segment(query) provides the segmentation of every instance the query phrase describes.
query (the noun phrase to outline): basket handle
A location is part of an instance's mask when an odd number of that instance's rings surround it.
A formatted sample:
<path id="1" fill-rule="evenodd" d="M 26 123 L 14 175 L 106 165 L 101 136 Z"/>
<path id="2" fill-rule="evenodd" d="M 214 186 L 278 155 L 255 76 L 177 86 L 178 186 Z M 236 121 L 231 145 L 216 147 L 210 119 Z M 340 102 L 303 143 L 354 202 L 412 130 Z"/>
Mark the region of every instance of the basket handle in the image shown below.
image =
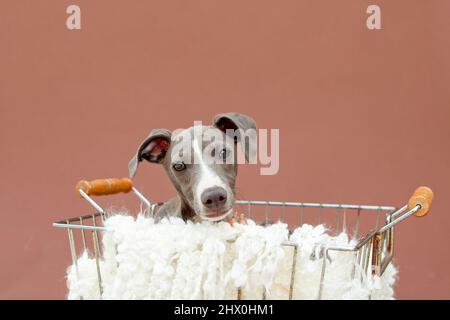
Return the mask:
<path id="1" fill-rule="evenodd" d="M 425 186 L 421 186 L 415 190 L 413 194 L 410 198 L 408 202 L 408 210 L 410 210 L 416 206 L 419 205 L 422 207 L 413 215 L 420 217 L 426 216 L 431 209 L 431 206 L 434 195 L 433 192 L 430 188 Z"/>
<path id="2" fill-rule="evenodd" d="M 120 193 L 127 193 L 131 191 L 133 187 L 133 182 L 128 178 L 124 178 L 120 179 L 116 178 L 111 178 L 109 179 L 98 179 L 89 181 L 85 180 L 79 181 L 76 186 L 76 192 L 79 193 L 79 190 L 83 190 L 87 195 L 108 195 Z"/>

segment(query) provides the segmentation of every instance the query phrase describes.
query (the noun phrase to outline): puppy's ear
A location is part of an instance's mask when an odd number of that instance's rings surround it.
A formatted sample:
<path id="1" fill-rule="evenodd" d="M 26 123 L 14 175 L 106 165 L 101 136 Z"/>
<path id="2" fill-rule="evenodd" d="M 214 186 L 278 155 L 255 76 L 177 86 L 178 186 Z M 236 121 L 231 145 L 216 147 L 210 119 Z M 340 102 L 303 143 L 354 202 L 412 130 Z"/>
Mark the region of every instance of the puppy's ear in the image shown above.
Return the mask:
<path id="1" fill-rule="evenodd" d="M 129 168 L 129 174 L 130 178 L 134 177 L 136 173 L 138 165 L 142 160 L 146 160 L 150 162 L 156 163 L 160 163 L 169 148 L 171 140 L 171 132 L 165 129 L 154 129 L 144 141 L 140 145 L 135 156 L 131 159 L 128 166 Z"/>
<path id="2" fill-rule="evenodd" d="M 248 116 L 239 113 L 231 112 L 229 113 L 222 113 L 215 116 L 213 120 L 214 126 L 234 138 L 235 143 L 240 142 L 245 155 L 246 161 L 252 163 L 256 163 L 256 146 L 257 142 L 256 135 L 256 123 L 253 119 Z"/>

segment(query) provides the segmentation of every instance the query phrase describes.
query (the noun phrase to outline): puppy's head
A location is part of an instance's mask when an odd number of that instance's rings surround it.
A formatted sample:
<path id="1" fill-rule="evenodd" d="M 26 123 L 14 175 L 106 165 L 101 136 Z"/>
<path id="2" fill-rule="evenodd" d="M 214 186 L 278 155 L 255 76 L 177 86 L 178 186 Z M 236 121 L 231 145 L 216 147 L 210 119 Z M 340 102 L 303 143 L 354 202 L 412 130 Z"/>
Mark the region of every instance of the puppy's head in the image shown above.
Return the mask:
<path id="1" fill-rule="evenodd" d="M 130 178 L 135 175 L 138 165 L 143 160 L 161 164 L 170 178 L 180 197 L 193 213 L 205 220 L 216 221 L 222 220 L 231 213 L 234 200 L 235 181 L 237 173 L 237 164 L 241 162 L 237 150 L 237 144 L 240 143 L 243 149 L 246 161 L 256 163 L 256 124 L 250 117 L 237 113 L 224 113 L 216 116 L 213 121 L 213 125 L 209 126 L 195 125 L 188 129 L 177 130 L 173 133 L 165 129 L 155 129 L 150 134 L 140 145 L 136 154 L 130 161 L 129 166 Z"/>

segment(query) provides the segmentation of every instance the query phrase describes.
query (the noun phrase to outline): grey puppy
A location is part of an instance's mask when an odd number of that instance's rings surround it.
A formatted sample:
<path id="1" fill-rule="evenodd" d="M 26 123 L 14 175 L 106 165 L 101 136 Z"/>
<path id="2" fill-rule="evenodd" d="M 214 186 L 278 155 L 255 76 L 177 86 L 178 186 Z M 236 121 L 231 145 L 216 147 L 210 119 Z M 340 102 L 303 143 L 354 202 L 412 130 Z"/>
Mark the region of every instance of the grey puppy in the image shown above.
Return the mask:
<path id="1" fill-rule="evenodd" d="M 212 126 L 195 126 L 173 133 L 165 129 L 153 129 L 150 134 L 140 145 L 135 156 L 130 160 L 129 167 L 130 177 L 134 177 L 139 164 L 143 160 L 162 165 L 177 192 L 177 196 L 164 203 L 158 210 L 156 214 L 157 219 L 167 216 L 174 216 L 181 217 L 185 220 L 199 221 L 203 220 L 218 221 L 225 219 L 232 214 L 235 197 L 235 184 L 238 161 L 237 144 L 240 143 L 243 149 L 246 162 L 256 163 L 256 122 L 248 116 L 233 112 L 215 115 Z"/>

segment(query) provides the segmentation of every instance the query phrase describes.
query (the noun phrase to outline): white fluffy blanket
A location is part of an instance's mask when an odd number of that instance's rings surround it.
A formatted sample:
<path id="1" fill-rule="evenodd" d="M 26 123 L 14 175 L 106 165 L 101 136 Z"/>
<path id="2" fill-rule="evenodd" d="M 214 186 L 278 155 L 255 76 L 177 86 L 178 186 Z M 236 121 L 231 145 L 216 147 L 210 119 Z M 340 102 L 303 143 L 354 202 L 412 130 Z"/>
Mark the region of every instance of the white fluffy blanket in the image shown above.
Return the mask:
<path id="1" fill-rule="evenodd" d="M 279 245 L 287 239 L 299 244 L 295 272 L 293 299 L 318 299 L 323 258 L 323 248 L 331 244 L 346 244 L 353 243 L 344 232 L 335 238 L 327 234 L 323 224 L 315 227 L 306 224 L 298 228 L 289 236 L 287 224 L 279 223 L 263 227 L 250 220 L 245 224 L 212 223 L 206 222 L 194 224 L 177 218 L 165 219 L 155 224 L 153 219 L 140 216 L 115 215 L 105 221 L 105 226 L 111 229 L 102 238 L 102 255 L 99 266 L 101 271 L 103 299 L 237 299 L 237 287 L 242 287 L 241 299 L 261 299 L 265 287 L 267 299 L 288 299 L 293 265 L 293 247 Z M 356 254 L 347 252 L 329 251 L 323 283 L 322 299 L 393 299 L 393 287 L 397 273 L 392 263 L 381 277 L 364 276 L 355 264 Z M 71 265 L 67 271 L 68 299 L 100 299 L 100 293 L 97 280 L 97 265 L 92 255 L 85 251 L 77 261 L 77 266 Z"/>

